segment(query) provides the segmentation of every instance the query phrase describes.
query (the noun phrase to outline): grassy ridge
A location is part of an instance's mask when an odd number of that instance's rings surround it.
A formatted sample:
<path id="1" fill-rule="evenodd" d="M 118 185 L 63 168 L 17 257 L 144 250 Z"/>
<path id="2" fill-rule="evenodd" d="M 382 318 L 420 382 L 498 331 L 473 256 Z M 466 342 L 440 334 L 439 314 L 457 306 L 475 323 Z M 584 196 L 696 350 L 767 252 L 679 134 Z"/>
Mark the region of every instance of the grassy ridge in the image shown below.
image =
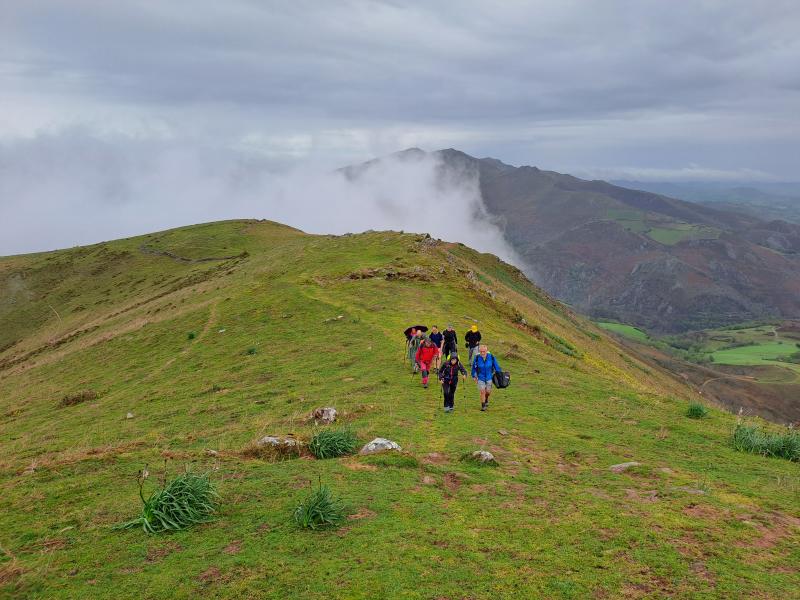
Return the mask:
<path id="1" fill-rule="evenodd" d="M 702 421 L 684 418 L 687 392 L 678 382 L 641 364 L 491 257 L 417 236 L 383 232 L 344 237 L 310 236 L 270 223 L 232 222 L 194 227 L 80 249 L 0 261 L 3 294 L 0 327 L 0 450 L 2 594 L 28 598 L 305 597 L 398 598 L 650 596 L 789 597 L 798 587 L 797 465 L 735 451 L 729 442 L 735 419 L 715 408 Z M 459 388 L 454 415 L 443 415 L 437 388 L 422 390 L 402 362 L 402 328 L 418 320 L 456 324 L 460 337 L 474 318 L 500 363 L 513 374 L 512 388 L 494 393 L 489 413 L 480 413 L 474 385 Z M 145 465 L 158 477 L 165 459 L 172 476 L 190 464 L 199 472 L 211 471 L 221 493 L 218 520 L 166 536 L 148 537 L 140 531 L 110 531 L 140 508 L 135 475 Z M 308 441 L 316 430 L 307 418 L 313 407 L 333 405 L 362 444 L 377 436 L 393 439 L 408 453 L 395 460 L 365 457 L 267 462 L 242 457 L 241 450 L 263 435 L 292 433 Z M 327 532 L 298 531 L 292 514 L 320 481 L 346 502 L 350 516 L 343 528 Z M 500 466 L 487 469 L 458 460 L 464 453 L 483 448 L 493 452 Z M 532 327 L 536 325 L 576 347 L 580 357 L 566 357 Z M 60 408 L 62 397 L 92 389 L 99 397 Z M 128 252 L 123 266 L 90 275 L 108 263 L 106 254 Z M 643 465 L 620 475 L 607 466 L 633 459 Z M 64 262 L 61 279 L 47 264 Z"/>

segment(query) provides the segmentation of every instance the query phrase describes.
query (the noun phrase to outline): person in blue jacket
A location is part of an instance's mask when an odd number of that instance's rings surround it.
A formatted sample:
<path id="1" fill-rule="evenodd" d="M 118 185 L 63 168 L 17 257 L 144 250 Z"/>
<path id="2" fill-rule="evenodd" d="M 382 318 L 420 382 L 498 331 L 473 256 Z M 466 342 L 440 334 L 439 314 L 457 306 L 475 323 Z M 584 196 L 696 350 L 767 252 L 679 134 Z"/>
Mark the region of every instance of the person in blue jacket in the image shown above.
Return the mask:
<path id="1" fill-rule="evenodd" d="M 479 345 L 479 352 L 472 364 L 471 374 L 479 389 L 481 404 L 481 411 L 486 411 L 492 387 L 492 376 L 494 372 L 502 373 L 502 370 L 496 358 L 489 352 L 486 344 Z"/>

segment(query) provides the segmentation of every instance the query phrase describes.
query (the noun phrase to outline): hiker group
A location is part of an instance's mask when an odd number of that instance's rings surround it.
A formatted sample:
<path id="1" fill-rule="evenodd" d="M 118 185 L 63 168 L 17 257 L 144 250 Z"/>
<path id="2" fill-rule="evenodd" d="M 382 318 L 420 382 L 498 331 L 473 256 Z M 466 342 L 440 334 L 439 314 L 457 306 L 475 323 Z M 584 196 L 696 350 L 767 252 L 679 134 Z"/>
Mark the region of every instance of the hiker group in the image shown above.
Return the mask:
<path id="1" fill-rule="evenodd" d="M 427 327 L 422 324 L 405 329 L 406 341 L 405 356 L 412 366 L 412 373 L 421 373 L 422 387 L 427 389 L 431 371 L 437 375 L 442 391 L 445 412 L 453 412 L 456 391 L 460 378 L 466 380 L 467 370 L 459 358 L 457 333 L 451 324 L 444 331 L 440 331 L 436 325 L 432 326 L 429 333 Z M 464 336 L 471 376 L 478 387 L 482 412 L 487 410 L 493 383 L 499 387 L 507 387 L 509 378 L 508 374 L 503 372 L 496 358 L 489 352 L 486 344 L 481 344 L 482 335 L 474 323 Z"/>

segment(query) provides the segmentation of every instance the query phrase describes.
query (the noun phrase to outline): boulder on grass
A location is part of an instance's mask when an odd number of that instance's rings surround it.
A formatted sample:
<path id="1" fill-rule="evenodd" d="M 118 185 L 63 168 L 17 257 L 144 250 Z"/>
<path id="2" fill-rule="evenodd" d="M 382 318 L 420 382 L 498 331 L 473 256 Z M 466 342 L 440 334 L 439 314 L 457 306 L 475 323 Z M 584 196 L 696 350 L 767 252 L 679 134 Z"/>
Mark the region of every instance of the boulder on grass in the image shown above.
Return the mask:
<path id="1" fill-rule="evenodd" d="M 312 413 L 312 417 L 317 423 L 328 424 L 333 423 L 337 418 L 337 410 L 332 407 L 322 407 L 314 409 Z"/>
<path id="2" fill-rule="evenodd" d="M 293 448 L 297 448 L 299 444 L 298 440 L 292 437 L 265 436 L 257 441 L 256 446 L 264 448 L 264 447 L 287 448 L 285 449 Z"/>
<path id="3" fill-rule="evenodd" d="M 376 454 L 377 453 L 389 451 L 402 451 L 401 447 L 396 442 L 383 438 L 376 438 L 365 445 L 361 450 L 359 454 L 364 455 Z"/>
<path id="4" fill-rule="evenodd" d="M 491 452 L 484 450 L 478 450 L 471 453 L 471 458 L 476 462 L 481 463 L 492 464 L 496 464 L 495 458 Z"/>

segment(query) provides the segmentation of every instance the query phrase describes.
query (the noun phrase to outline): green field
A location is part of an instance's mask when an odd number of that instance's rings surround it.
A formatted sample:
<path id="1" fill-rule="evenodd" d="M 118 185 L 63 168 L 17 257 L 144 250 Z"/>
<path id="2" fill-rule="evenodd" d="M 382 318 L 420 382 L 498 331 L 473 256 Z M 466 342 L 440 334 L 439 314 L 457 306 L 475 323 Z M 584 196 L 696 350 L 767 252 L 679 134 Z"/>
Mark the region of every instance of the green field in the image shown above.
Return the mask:
<path id="1" fill-rule="evenodd" d="M 416 235 L 382 232 L 343 236 L 312 236 L 269 222 L 235 221 L 190 227 L 65 251 L 0 259 L 0 597 L 29 599 L 120 598 L 512 598 L 791 598 L 800 590 L 800 511 L 797 463 L 736 452 L 729 443 L 737 417 L 712 406 L 706 419 L 685 418 L 688 402 L 699 397 L 663 371 L 652 369 L 491 256 Z M 513 382 L 508 389 L 494 391 L 488 412 L 479 411 L 476 387 L 469 381 L 458 389 L 455 414 L 443 414 L 437 386 L 424 390 L 403 361 L 403 328 L 422 320 L 427 324 L 454 322 L 460 338 L 474 320 Z M 146 494 L 185 468 L 210 472 L 222 498 L 217 520 L 178 533 L 150 536 L 139 530 L 114 531 L 112 526 L 136 517 L 142 509 L 135 475 L 147 465 Z M 244 451 L 261 436 L 293 434 L 306 442 L 319 428 L 309 418 L 314 407 L 334 406 L 362 443 L 381 436 L 401 444 L 403 454 L 316 460 L 308 456 L 271 464 Z M 291 514 L 319 480 L 345 501 L 350 517 L 338 530 L 311 532 L 296 528 Z M 460 458 L 478 448 L 492 451 L 499 466 L 482 468 Z M 84 402 L 63 407 L 64 396 L 87 390 Z M 630 460 L 642 465 L 617 474 L 608 467 Z"/>
<path id="2" fill-rule="evenodd" d="M 750 365 L 769 364 L 773 365 L 777 363 L 785 366 L 788 363 L 781 363 L 776 359 L 788 356 L 800 350 L 794 342 L 788 341 L 786 342 L 775 342 L 759 343 L 755 345 L 715 351 L 712 355 L 715 363 L 719 364 L 740 365 Z"/>
<path id="3" fill-rule="evenodd" d="M 649 339 L 649 337 L 644 331 L 632 326 L 624 324 L 612 322 L 595 322 L 599 327 L 637 341 L 645 341 Z"/>
<path id="4" fill-rule="evenodd" d="M 644 212 L 630 209 L 606 209 L 605 218 L 616 222 L 627 230 L 644 234 L 661 244 L 674 245 L 682 241 L 692 239 L 715 239 L 719 237 L 720 231 L 711 227 L 670 220 L 661 216 L 653 217 Z"/>

